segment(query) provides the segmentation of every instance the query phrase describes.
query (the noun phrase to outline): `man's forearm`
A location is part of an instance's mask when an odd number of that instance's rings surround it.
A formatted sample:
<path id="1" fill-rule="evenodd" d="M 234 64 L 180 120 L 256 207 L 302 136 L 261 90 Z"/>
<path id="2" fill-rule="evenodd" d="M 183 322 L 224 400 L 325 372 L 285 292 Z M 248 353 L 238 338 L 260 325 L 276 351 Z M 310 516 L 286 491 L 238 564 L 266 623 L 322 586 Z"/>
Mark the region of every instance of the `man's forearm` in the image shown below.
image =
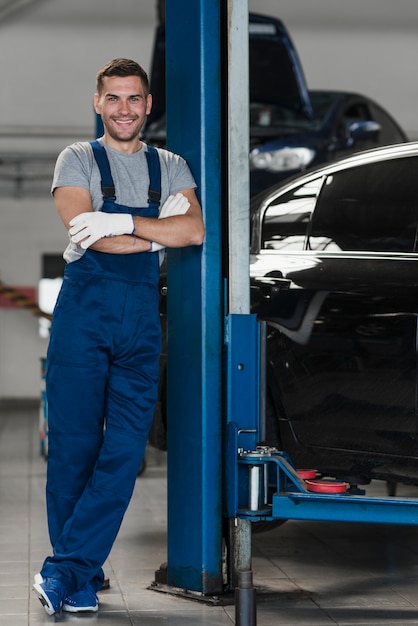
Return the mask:
<path id="1" fill-rule="evenodd" d="M 204 229 L 200 214 L 196 214 L 191 211 L 186 214 L 160 219 L 134 216 L 135 234 L 149 241 L 154 241 L 171 248 L 182 247 L 192 245 L 200 245 L 203 241 L 204 233 Z"/>
<path id="2" fill-rule="evenodd" d="M 148 252 L 150 249 L 150 242 L 142 238 L 131 235 L 120 235 L 113 237 L 106 237 L 99 240 L 89 248 L 90 249 L 101 252 L 112 254 L 132 254 L 144 252 Z"/>

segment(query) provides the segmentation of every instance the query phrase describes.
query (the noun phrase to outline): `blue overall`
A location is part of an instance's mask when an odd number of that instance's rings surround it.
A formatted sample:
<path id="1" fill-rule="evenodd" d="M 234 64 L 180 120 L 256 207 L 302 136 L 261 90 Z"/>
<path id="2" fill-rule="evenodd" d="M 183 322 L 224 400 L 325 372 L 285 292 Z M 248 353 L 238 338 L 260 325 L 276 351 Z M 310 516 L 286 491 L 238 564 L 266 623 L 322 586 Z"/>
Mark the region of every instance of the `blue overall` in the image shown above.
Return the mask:
<path id="1" fill-rule="evenodd" d="M 41 570 L 41 576 L 59 578 L 71 595 L 89 581 L 96 591 L 101 587 L 103 580 L 102 566 L 111 550 L 130 500 L 142 461 L 157 398 L 161 333 L 158 306 L 159 253 L 109 254 L 88 249 L 82 257 L 66 266 L 63 283 L 54 312 L 47 358 L 46 386 L 48 403 L 49 437 L 47 480 L 47 503 L 48 523 L 53 556 L 46 559 Z M 147 158 L 150 181 L 148 207 L 134 208 L 117 204 L 110 168 L 105 149 L 97 142 L 91 142 L 93 152 L 101 173 L 104 212 L 158 217 L 161 189 L 161 176 L 159 158 L 155 148 L 148 147 Z"/>

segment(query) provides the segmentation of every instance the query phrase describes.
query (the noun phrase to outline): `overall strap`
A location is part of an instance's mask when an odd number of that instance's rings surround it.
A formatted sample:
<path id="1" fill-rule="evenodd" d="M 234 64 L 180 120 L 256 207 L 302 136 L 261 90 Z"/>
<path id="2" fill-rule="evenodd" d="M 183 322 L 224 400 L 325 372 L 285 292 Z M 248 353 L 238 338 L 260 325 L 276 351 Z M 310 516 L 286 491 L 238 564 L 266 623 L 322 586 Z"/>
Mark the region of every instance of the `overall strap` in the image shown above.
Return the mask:
<path id="1" fill-rule="evenodd" d="M 103 199 L 114 200 L 116 199 L 115 189 L 108 159 L 105 148 L 96 140 L 90 142 L 96 162 L 99 168 L 101 175 L 101 186 L 103 197 Z"/>
<path id="2" fill-rule="evenodd" d="M 155 204 L 157 209 L 158 209 L 161 197 L 161 172 L 159 156 L 155 147 L 148 145 L 148 150 L 145 154 L 147 159 L 150 183 L 148 194 L 148 203 L 151 205 Z"/>
<path id="3" fill-rule="evenodd" d="M 101 188 L 104 199 L 112 200 L 116 199 L 115 189 L 108 159 L 105 148 L 96 140 L 89 143 L 92 146 L 93 154 L 101 174 Z M 145 152 L 147 160 L 150 181 L 148 195 L 148 203 L 158 209 L 160 203 L 161 193 L 161 171 L 160 162 L 157 150 L 152 146 L 148 146 L 148 151 Z"/>

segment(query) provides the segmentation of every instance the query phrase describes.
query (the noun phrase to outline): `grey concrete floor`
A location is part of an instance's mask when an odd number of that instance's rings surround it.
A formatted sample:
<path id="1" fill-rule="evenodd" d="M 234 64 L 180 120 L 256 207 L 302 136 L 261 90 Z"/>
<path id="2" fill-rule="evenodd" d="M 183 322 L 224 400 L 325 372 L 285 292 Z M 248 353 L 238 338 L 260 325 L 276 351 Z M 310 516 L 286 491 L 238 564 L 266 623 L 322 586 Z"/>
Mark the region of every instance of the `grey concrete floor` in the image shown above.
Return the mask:
<path id="1" fill-rule="evenodd" d="M 100 593 L 100 608 L 98 614 L 79 616 L 64 614 L 48 617 L 31 588 L 33 576 L 50 550 L 46 525 L 44 498 L 46 464 L 39 452 L 38 413 L 37 408 L 9 406 L 0 409 L 0 623 L 9 626 L 29 626 L 73 621 L 79 625 L 97 622 L 114 626 L 130 625 L 155 626 L 227 626 L 235 623 L 235 608 L 233 602 L 225 606 L 214 606 L 150 590 L 156 571 L 166 558 L 166 455 L 151 448 L 147 453 L 147 469 L 138 480 L 133 499 L 105 568 L 111 584 L 110 589 Z M 253 566 L 257 595 L 257 626 L 395 625 L 418 624 L 418 528 L 382 525 L 289 521 L 279 528 L 253 537 Z M 418 496 L 418 489 L 404 487 L 402 495 Z M 386 486 L 377 483 L 373 487 L 375 494 L 384 495 Z"/>

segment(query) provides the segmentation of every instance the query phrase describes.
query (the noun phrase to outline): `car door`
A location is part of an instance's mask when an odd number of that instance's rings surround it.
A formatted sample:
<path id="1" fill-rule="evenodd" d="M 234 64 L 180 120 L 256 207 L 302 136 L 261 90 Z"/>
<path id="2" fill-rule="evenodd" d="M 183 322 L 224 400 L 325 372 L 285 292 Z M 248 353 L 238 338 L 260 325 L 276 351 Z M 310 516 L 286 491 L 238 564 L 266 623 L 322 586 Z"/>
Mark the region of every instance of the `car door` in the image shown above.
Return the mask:
<path id="1" fill-rule="evenodd" d="M 252 304 L 259 317 L 268 321 L 268 352 L 270 384 L 280 397 L 281 430 L 288 439 L 284 449 L 315 447 L 319 449 L 349 451 L 354 455 L 408 457 L 416 457 L 417 411 L 417 352 L 418 258 L 416 242 L 418 206 L 418 158 L 409 157 L 363 165 L 312 178 L 273 199 L 254 219 L 260 221 L 254 230 L 260 243 L 258 252 L 251 257 Z"/>

